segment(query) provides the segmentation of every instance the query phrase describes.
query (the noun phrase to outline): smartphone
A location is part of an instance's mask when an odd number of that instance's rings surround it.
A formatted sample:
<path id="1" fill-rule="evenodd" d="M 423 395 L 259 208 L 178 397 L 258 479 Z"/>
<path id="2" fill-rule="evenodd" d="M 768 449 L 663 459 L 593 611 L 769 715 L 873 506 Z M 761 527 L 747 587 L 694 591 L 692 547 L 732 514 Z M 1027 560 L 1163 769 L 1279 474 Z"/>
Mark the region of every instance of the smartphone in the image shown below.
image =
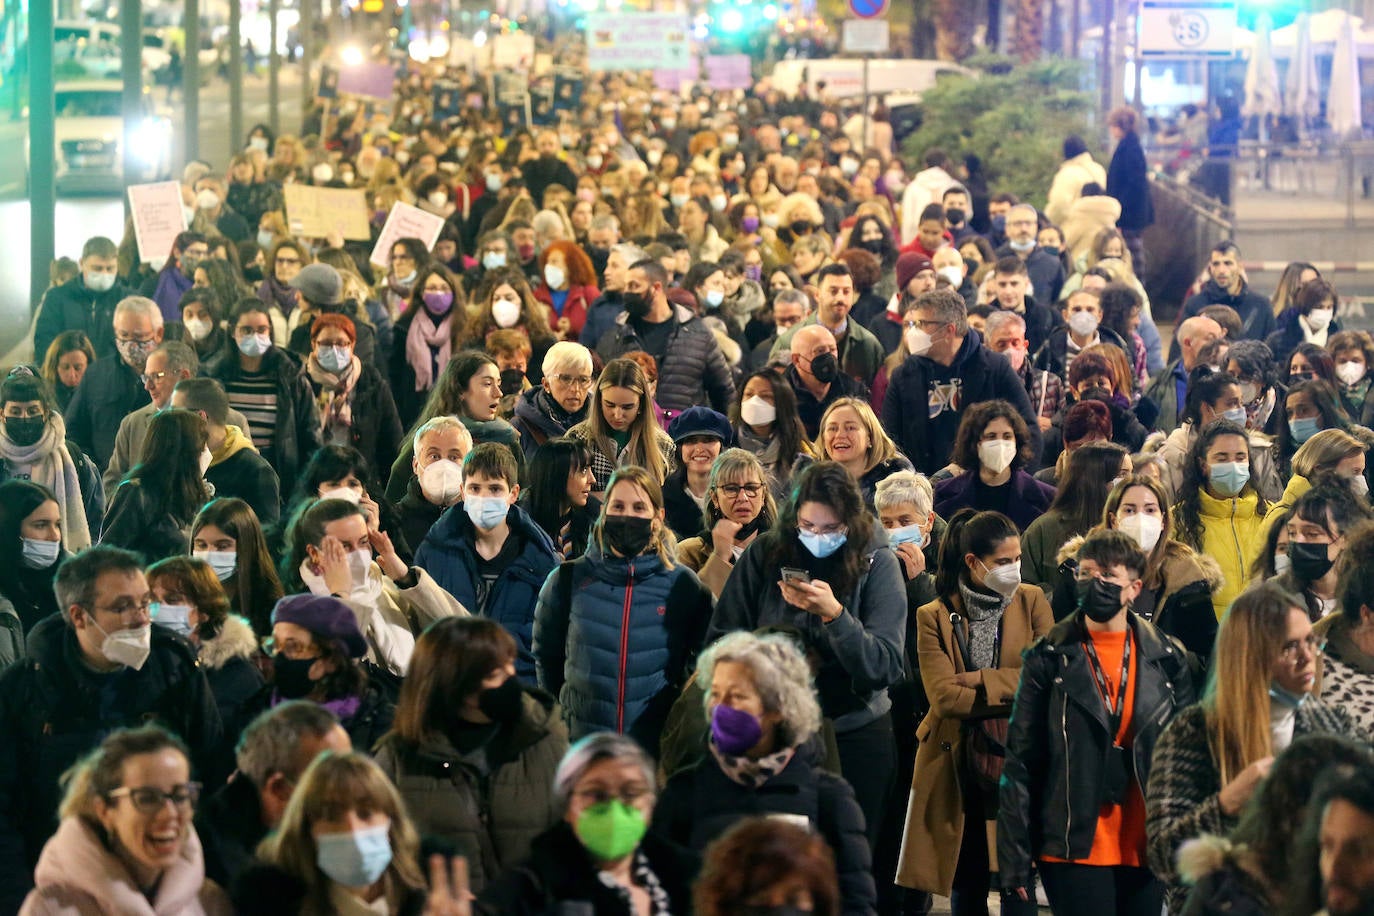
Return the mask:
<path id="1" fill-rule="evenodd" d="M 793 584 L 800 583 L 811 583 L 811 577 L 807 571 L 797 568 L 783 567 L 781 571 L 784 582 Z"/>

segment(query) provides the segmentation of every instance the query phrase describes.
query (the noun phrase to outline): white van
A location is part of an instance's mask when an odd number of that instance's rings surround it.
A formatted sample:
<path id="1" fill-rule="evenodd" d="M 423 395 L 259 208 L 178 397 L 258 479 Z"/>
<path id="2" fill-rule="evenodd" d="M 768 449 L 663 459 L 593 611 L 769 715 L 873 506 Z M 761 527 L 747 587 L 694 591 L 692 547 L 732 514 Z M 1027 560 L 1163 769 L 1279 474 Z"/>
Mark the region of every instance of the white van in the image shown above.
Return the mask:
<path id="1" fill-rule="evenodd" d="M 825 94 L 832 99 L 855 98 L 863 94 L 863 60 L 844 58 L 782 60 L 777 63 L 771 76 L 772 85 L 787 96 L 794 96 L 804 84 L 811 96 L 815 98 L 818 82 L 826 82 Z M 952 62 L 935 60 L 890 58 L 869 60 L 869 94 L 903 93 L 918 94 L 932 87 L 941 73 L 972 75 L 973 71 Z"/>

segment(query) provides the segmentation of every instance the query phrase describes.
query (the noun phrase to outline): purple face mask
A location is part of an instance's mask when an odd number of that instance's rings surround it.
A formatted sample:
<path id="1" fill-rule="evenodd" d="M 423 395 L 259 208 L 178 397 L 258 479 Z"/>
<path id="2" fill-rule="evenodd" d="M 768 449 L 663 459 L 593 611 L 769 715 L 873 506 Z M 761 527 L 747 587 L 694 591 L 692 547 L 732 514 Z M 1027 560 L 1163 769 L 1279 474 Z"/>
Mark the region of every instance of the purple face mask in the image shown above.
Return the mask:
<path id="1" fill-rule="evenodd" d="M 742 218 L 741 223 L 741 228 L 748 233 L 753 233 L 758 230 L 760 223 L 759 217 L 753 216 L 747 216 Z"/>
<path id="2" fill-rule="evenodd" d="M 761 282 L 762 276 L 762 265 L 750 264 L 744 266 L 744 277 L 756 283 Z"/>
<path id="3" fill-rule="evenodd" d="M 453 294 L 448 291 L 426 291 L 421 295 L 427 308 L 436 315 L 444 315 L 450 310 L 453 303 Z"/>
<path id="4" fill-rule="evenodd" d="M 719 704 L 713 709 L 711 723 L 711 734 L 713 742 L 720 752 L 729 756 L 740 756 L 756 745 L 762 739 L 762 726 L 759 720 L 748 712 L 735 709 L 724 704 Z"/>

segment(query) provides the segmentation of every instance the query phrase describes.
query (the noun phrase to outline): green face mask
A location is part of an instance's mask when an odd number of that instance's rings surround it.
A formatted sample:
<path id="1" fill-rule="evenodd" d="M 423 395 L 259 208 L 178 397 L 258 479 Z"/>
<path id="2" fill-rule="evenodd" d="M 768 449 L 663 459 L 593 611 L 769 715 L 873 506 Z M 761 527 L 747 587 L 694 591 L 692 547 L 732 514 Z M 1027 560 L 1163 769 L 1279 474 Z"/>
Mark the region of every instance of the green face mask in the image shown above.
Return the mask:
<path id="1" fill-rule="evenodd" d="M 577 820 L 575 832 L 586 849 L 600 862 L 612 862 L 623 858 L 634 851 L 645 834 L 647 827 L 645 816 L 640 810 L 616 798 L 592 806 L 583 811 Z"/>

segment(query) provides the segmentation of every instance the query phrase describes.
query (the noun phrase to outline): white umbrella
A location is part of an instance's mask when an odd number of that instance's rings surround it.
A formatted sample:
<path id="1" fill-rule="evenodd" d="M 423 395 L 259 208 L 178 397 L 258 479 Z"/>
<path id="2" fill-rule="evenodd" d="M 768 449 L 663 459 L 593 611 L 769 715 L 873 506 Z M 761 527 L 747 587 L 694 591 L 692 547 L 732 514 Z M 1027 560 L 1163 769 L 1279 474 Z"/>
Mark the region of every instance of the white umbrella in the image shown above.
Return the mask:
<path id="1" fill-rule="evenodd" d="M 1360 136 L 1362 132 L 1362 109 L 1359 61 L 1356 45 L 1355 23 L 1352 18 L 1348 18 L 1343 32 L 1336 42 L 1332 65 L 1330 89 L 1327 101 L 1327 120 L 1336 139 L 1342 140 Z"/>
<path id="2" fill-rule="evenodd" d="M 1245 98 L 1241 113 L 1247 117 L 1254 116 L 1259 118 L 1261 143 L 1267 140 L 1267 118 L 1281 112 L 1282 103 L 1277 72 L 1271 46 L 1272 20 L 1268 12 L 1264 11 L 1259 15 L 1255 32 L 1256 41 L 1247 66 L 1244 85 Z"/>
<path id="3" fill-rule="evenodd" d="M 1295 23 L 1297 29 L 1295 54 L 1290 58 L 1285 81 L 1284 112 L 1295 119 L 1301 133 L 1305 134 L 1308 124 L 1318 116 L 1320 105 L 1315 57 L 1313 50 L 1309 17 L 1307 13 L 1301 13 Z"/>

